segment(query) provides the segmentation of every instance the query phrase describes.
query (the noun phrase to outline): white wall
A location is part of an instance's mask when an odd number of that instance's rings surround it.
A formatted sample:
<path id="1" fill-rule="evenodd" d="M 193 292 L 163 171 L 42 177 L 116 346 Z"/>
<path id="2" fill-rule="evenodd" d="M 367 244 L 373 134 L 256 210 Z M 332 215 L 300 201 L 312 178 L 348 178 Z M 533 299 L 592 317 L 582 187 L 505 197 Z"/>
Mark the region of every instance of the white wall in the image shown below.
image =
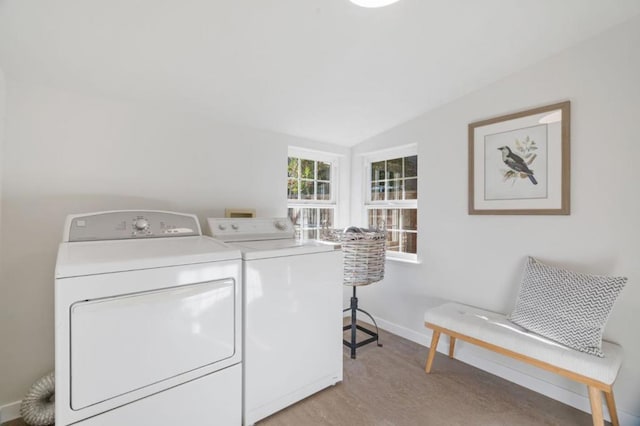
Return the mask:
<path id="1" fill-rule="evenodd" d="M 5 121 L 5 103 L 6 93 L 5 76 L 2 67 L 0 67 L 0 237 L 2 233 L 1 223 L 2 201 L 2 178 L 3 148 Z M 0 272 L 1 270 L 1 261 L 0 263 Z"/>
<path id="2" fill-rule="evenodd" d="M 5 106 L 6 92 L 5 77 L 3 69 L 0 66 L 0 241 L 2 237 L 2 212 L 3 200 L 2 187 L 4 138 L 5 118 Z M 9 315 L 1 307 L 1 306 L 7 292 L 6 283 L 2 280 L 0 280 L 0 324 L 4 324 L 9 322 Z M 7 342 L 0 338 L 0 366 L 5 358 Z M 4 422 L 3 415 L 2 400 L 0 397 L 0 423 Z M 2 275 L 2 260 L 0 256 L 0 278 Z M 3 387 L 0 380 L 0 388 Z"/>
<path id="3" fill-rule="evenodd" d="M 630 281 L 615 306 L 604 336 L 623 345 L 626 355 L 615 389 L 619 409 L 629 414 L 634 424 L 640 421 L 640 342 L 636 325 L 640 308 L 640 194 L 638 182 L 640 94 L 640 18 L 628 23 L 488 87 L 426 114 L 356 146 L 353 151 L 352 221 L 360 222 L 362 195 L 360 173 L 363 153 L 383 148 L 417 142 L 419 146 L 419 253 L 422 263 L 418 265 L 388 262 L 387 279 L 359 291 L 362 306 L 380 319 L 386 327 L 426 343 L 423 315 L 426 308 L 447 299 L 506 313 L 512 308 L 526 256 L 532 255 L 545 261 L 589 273 L 627 275 Z M 564 100 L 572 101 L 571 140 L 571 216 L 471 216 L 467 214 L 467 124 L 475 121 Z M 573 391 L 585 396 L 587 390 L 553 376 L 479 350 L 475 351 L 462 345 L 460 351 L 485 366 L 490 364 L 514 377 L 523 371 L 522 382 L 539 383 L 552 396 L 557 390 L 547 382 L 571 391 L 562 397 L 568 403 Z M 586 399 L 578 397 L 576 404 L 587 410 Z"/>
<path id="4" fill-rule="evenodd" d="M 7 81 L 6 135 L 4 148 L 4 183 L 2 195 L 2 296 L 0 300 L 0 405 L 20 399 L 35 380 L 53 367 L 53 275 L 57 245 L 61 239 L 64 218 L 68 213 L 118 209 L 162 209 L 197 213 L 202 221 L 208 216 L 222 216 L 226 207 L 255 208 L 259 216 L 286 215 L 286 166 L 288 145 L 302 146 L 349 156 L 348 149 L 279 134 L 217 123 L 205 115 L 119 102 Z"/>

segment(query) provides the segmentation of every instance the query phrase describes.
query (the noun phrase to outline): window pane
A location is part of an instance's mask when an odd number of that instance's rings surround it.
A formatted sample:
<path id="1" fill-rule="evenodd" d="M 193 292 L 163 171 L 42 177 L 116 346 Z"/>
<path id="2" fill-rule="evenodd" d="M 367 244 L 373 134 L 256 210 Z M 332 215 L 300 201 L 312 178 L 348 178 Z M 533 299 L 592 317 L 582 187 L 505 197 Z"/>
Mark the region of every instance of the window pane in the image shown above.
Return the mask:
<path id="1" fill-rule="evenodd" d="M 374 228 L 374 229 L 379 227 L 381 223 L 385 221 L 384 215 L 385 213 L 383 209 L 372 209 L 368 210 L 368 225 L 370 228 Z"/>
<path id="2" fill-rule="evenodd" d="M 288 208 L 288 216 L 291 221 L 295 227 L 299 226 L 300 215 L 301 213 L 301 209 L 297 208 Z"/>
<path id="3" fill-rule="evenodd" d="M 288 215 L 294 226 L 297 238 L 309 238 L 316 239 L 320 237 L 322 226 L 334 227 L 335 212 L 334 183 L 334 168 L 335 164 L 329 161 L 321 161 L 314 159 L 312 154 L 308 156 L 312 158 L 301 158 L 294 155 L 288 157 L 287 182 L 287 195 L 289 202 Z"/>
<path id="4" fill-rule="evenodd" d="M 402 209 L 402 230 L 417 230 L 417 209 Z"/>
<path id="5" fill-rule="evenodd" d="M 391 252 L 399 252 L 417 254 L 417 210 L 416 205 L 418 185 L 418 155 L 410 155 L 409 156 L 389 159 L 385 161 L 371 162 L 370 200 L 377 203 L 367 206 L 367 219 L 370 227 L 378 227 L 382 223 L 387 234 L 387 250 Z M 369 208 L 374 206 L 379 208 Z"/>
<path id="6" fill-rule="evenodd" d="M 401 235 L 402 235 L 400 247 L 400 251 L 405 253 L 409 253 L 416 254 L 417 252 L 417 234 L 410 232 L 402 232 Z"/>
<path id="7" fill-rule="evenodd" d="M 319 237 L 319 231 L 316 229 L 305 229 L 302 231 L 303 237 L 303 239 L 311 240 L 320 238 Z"/>
<path id="8" fill-rule="evenodd" d="M 288 199 L 298 199 L 298 180 L 296 179 L 288 179 L 288 186 L 287 191 L 288 195 Z"/>
<path id="9" fill-rule="evenodd" d="M 290 157 L 288 157 L 288 166 L 287 170 L 288 174 L 288 177 L 298 177 L 299 175 L 299 163 L 298 158 Z"/>
<path id="10" fill-rule="evenodd" d="M 320 226 L 323 227 L 327 226 L 325 227 L 333 228 L 334 218 L 334 210 L 331 208 L 327 209 L 319 209 L 320 219 Z"/>
<path id="11" fill-rule="evenodd" d="M 399 233 L 395 231 L 393 232 L 389 231 L 391 232 L 387 232 L 387 245 L 386 250 L 389 251 L 399 251 L 400 247 L 400 238 Z"/>
<path id="12" fill-rule="evenodd" d="M 314 179 L 315 177 L 315 173 L 314 168 L 315 162 L 312 160 L 301 159 L 301 177 L 307 179 Z"/>
<path id="13" fill-rule="evenodd" d="M 380 200 L 384 200 L 384 187 L 385 183 L 383 182 L 373 182 L 371 185 L 371 200 L 374 201 Z"/>
<path id="14" fill-rule="evenodd" d="M 399 209 L 387 209 L 386 212 L 387 212 L 386 217 L 386 229 L 390 230 L 391 229 L 400 229 L 400 214 L 401 210 Z"/>
<path id="15" fill-rule="evenodd" d="M 331 198 L 330 183 L 328 182 L 317 182 L 317 199 L 320 200 L 330 200 Z"/>
<path id="16" fill-rule="evenodd" d="M 398 179 L 403 177 L 402 170 L 402 158 L 399 158 L 387 161 L 387 173 L 388 179 Z"/>
<path id="17" fill-rule="evenodd" d="M 402 199 L 402 180 L 392 180 L 388 181 L 387 188 L 387 200 L 398 200 Z"/>
<path id="18" fill-rule="evenodd" d="M 406 179 L 404 182 L 405 193 L 404 194 L 405 199 L 417 199 L 417 179 L 415 178 L 413 179 Z"/>
<path id="19" fill-rule="evenodd" d="M 387 250 L 392 251 L 417 254 L 417 232 L 411 232 L 417 230 L 417 209 L 401 209 L 372 209 L 368 210 L 368 222 L 370 227 L 377 227 L 380 222 L 384 221 L 387 232 Z"/>
<path id="20" fill-rule="evenodd" d="M 309 200 L 314 198 L 314 182 L 312 181 L 300 181 L 300 189 L 301 199 Z"/>
<path id="21" fill-rule="evenodd" d="M 303 210 L 305 210 L 305 220 L 303 224 L 305 228 L 312 228 L 317 227 L 318 223 L 318 209 L 316 208 L 308 208 Z"/>
<path id="22" fill-rule="evenodd" d="M 313 239 L 319 239 L 321 234 L 322 227 L 326 226 L 330 228 L 334 227 L 334 208 L 288 208 L 288 215 L 294 225 L 296 238 Z"/>
<path id="23" fill-rule="evenodd" d="M 317 180 L 324 180 L 329 181 L 331 178 L 331 163 L 322 162 L 318 162 L 317 164 L 318 170 Z"/>
<path id="24" fill-rule="evenodd" d="M 383 227 L 386 229 L 400 229 L 400 209 L 369 209 L 369 227 L 374 228 Z"/>
<path id="25" fill-rule="evenodd" d="M 405 157 L 405 168 L 404 177 L 416 177 L 418 176 L 417 165 L 417 155 L 413 156 Z"/>
<path id="26" fill-rule="evenodd" d="M 379 162 L 375 162 L 371 164 L 371 169 L 372 173 L 371 180 L 374 181 L 381 180 L 385 179 L 385 164 L 384 160 Z"/>

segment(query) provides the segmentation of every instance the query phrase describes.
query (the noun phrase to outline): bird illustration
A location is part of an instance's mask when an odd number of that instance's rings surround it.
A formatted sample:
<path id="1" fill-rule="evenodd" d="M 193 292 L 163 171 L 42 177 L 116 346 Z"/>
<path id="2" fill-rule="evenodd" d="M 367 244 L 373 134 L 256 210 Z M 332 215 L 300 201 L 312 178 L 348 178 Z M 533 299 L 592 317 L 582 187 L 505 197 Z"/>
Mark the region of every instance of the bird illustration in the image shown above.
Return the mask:
<path id="1" fill-rule="evenodd" d="M 511 169 L 519 173 L 527 174 L 526 175 L 534 185 L 538 184 L 537 180 L 534 178 L 532 169 L 531 171 L 526 163 L 521 157 L 516 154 L 514 154 L 508 146 L 502 146 L 504 147 L 496 148 L 502 152 L 502 159 L 505 164 Z"/>

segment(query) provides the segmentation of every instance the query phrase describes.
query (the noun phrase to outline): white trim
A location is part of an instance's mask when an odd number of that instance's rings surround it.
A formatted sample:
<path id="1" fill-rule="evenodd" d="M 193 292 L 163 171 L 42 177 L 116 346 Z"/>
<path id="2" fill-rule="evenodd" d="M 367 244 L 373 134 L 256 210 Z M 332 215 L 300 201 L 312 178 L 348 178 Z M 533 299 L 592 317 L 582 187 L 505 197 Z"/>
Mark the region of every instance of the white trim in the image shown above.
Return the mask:
<path id="1" fill-rule="evenodd" d="M 365 162 L 373 162 L 385 160 L 400 157 L 405 157 L 414 155 L 418 155 L 418 146 L 417 143 L 402 145 L 400 146 L 387 148 L 375 151 L 367 152 L 358 155 L 362 156 Z"/>
<path id="2" fill-rule="evenodd" d="M 306 208 L 313 207 L 324 208 L 328 208 L 335 207 L 336 203 L 332 201 L 328 200 L 295 200 L 295 202 L 290 202 L 294 200 L 288 200 L 288 207 L 293 207 Z"/>
<path id="3" fill-rule="evenodd" d="M 591 414 L 589 398 L 541 379 L 512 368 L 486 356 L 490 351 L 479 348 L 462 341 L 457 341 L 455 359 L 463 362 L 558 401 L 582 411 Z M 414 330 L 374 316 L 379 328 L 406 339 L 425 347 L 431 342 L 432 332 L 428 328 L 423 332 L 418 332 Z M 640 424 L 640 417 L 621 410 L 617 406 L 620 425 L 631 425 Z M 448 356 L 448 341 L 446 338 L 439 341 L 437 351 Z M 611 421 L 606 406 L 602 409 L 606 421 Z M 366 317 L 358 319 L 371 325 Z"/>
<path id="4" fill-rule="evenodd" d="M 387 251 L 386 254 L 386 260 L 402 263 L 415 264 L 422 264 L 422 259 L 418 258 L 416 254 L 407 253 L 391 252 Z"/>
<path id="5" fill-rule="evenodd" d="M 372 201 L 368 201 L 365 203 L 365 207 L 370 209 L 373 208 L 377 209 L 384 208 L 416 208 L 417 200 L 391 200 L 387 201 L 383 200 L 374 200 Z"/>
<path id="6" fill-rule="evenodd" d="M 20 411 L 21 401 L 16 401 L 14 402 L 0 406 L 0 424 L 14 420 L 20 418 Z"/>
<path id="7" fill-rule="evenodd" d="M 336 153 L 305 148 L 298 147 L 292 146 L 288 146 L 288 157 L 296 157 L 308 159 L 312 159 L 317 161 L 334 162 L 338 162 L 344 155 Z"/>

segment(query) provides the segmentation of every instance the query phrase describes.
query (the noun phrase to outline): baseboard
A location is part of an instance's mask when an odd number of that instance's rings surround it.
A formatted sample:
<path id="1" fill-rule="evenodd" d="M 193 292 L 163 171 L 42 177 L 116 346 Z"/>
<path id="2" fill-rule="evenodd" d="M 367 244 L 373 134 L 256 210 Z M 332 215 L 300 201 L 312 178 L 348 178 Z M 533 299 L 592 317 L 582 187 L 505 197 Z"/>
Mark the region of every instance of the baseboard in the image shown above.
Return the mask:
<path id="1" fill-rule="evenodd" d="M 456 343 L 456 359 L 500 377 L 587 413 L 591 413 L 590 403 L 587 397 L 522 372 L 483 356 L 482 353 L 471 350 L 462 350 L 465 342 Z M 379 328 L 416 343 L 422 346 L 427 347 L 431 340 L 432 334 L 430 330 L 425 328 L 424 332 L 420 333 L 408 328 L 374 316 Z M 640 418 L 621 410 L 618 406 L 618 415 L 621 425 L 640 425 Z M 448 356 L 449 347 L 447 339 L 441 339 L 438 345 L 437 351 Z M 611 421 L 606 406 L 603 411 L 607 421 Z M 358 318 L 364 322 L 370 323 L 367 319 Z"/>
<path id="2" fill-rule="evenodd" d="M 15 402 L 0 406 L 0 424 L 16 419 L 20 417 L 20 409 L 21 401 L 15 401 Z"/>

